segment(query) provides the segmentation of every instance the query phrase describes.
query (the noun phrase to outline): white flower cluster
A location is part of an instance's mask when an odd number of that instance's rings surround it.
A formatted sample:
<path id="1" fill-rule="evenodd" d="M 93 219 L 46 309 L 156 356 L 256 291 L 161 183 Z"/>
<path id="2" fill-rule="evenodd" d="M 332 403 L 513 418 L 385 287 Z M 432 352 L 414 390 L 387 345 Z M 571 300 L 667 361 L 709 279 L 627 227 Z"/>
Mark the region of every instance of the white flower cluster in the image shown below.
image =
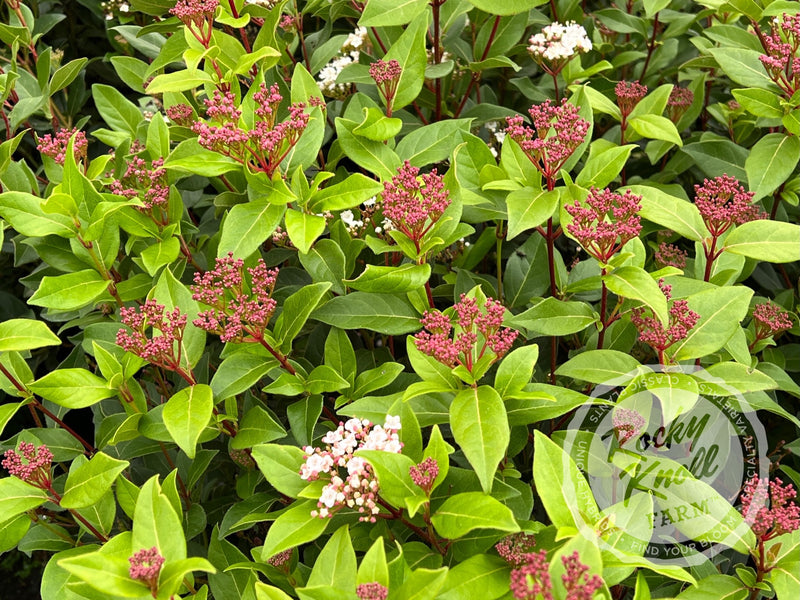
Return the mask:
<path id="1" fill-rule="evenodd" d="M 565 24 L 555 22 L 545 27 L 541 32 L 530 37 L 528 50 L 534 58 L 543 58 L 550 61 L 554 61 L 571 58 L 579 52 L 589 52 L 592 48 L 592 44 L 584 27 L 572 21 Z"/>
<path id="2" fill-rule="evenodd" d="M 489 148 L 495 158 L 497 158 L 498 154 L 497 148 L 502 147 L 502 145 L 506 135 L 505 131 L 502 129 L 498 131 L 499 121 L 487 121 L 484 125 L 494 138 L 495 142 L 494 144 L 490 143 Z"/>
<path id="3" fill-rule="evenodd" d="M 352 210 L 345 210 L 340 213 L 340 217 L 342 221 L 351 235 L 357 235 L 364 226 L 364 221 L 360 219 L 356 219 Z"/>
<path id="4" fill-rule="evenodd" d="M 109 21 L 115 19 L 115 13 L 130 13 L 130 5 L 124 0 L 108 0 L 100 3 L 101 8 L 105 13 L 105 20 Z"/>
<path id="5" fill-rule="evenodd" d="M 365 459 L 353 456 L 356 450 L 378 450 L 400 454 L 402 447 L 398 434 L 401 427 L 399 416 L 387 416 L 383 426 L 373 425 L 367 420 L 352 418 L 324 436 L 321 441 L 326 445 L 325 450 L 308 446 L 304 447 L 305 461 L 300 470 L 301 479 L 315 481 L 325 474 L 330 477 L 329 483 L 324 486 L 318 502 L 318 509 L 311 513 L 313 517 L 327 518 L 342 507 L 354 508 L 363 514 L 359 520 L 375 522 L 375 516 L 380 510 L 377 504 L 379 486 L 371 467 Z M 346 470 L 346 474 L 339 472 L 339 468 Z"/>
<path id="6" fill-rule="evenodd" d="M 336 83 L 341 72 L 346 66 L 359 62 L 360 52 L 368 43 L 368 35 L 366 27 L 358 27 L 353 33 L 349 34 L 341 48 L 340 53 L 321 69 L 318 75 L 318 86 L 325 95 L 336 98 L 341 98 L 347 95 L 349 88 L 348 84 Z"/>

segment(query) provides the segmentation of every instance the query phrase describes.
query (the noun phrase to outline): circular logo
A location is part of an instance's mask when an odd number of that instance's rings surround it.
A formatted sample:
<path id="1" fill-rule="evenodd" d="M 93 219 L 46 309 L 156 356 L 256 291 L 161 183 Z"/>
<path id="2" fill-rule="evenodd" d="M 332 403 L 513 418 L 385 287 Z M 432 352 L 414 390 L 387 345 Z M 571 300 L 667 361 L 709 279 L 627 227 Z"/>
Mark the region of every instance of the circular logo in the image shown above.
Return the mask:
<path id="1" fill-rule="evenodd" d="M 592 389 L 593 401 L 578 408 L 564 432 L 563 446 L 583 474 L 590 490 L 573 474 L 565 472 L 566 492 L 577 501 L 571 507 L 576 524 L 593 529 L 604 545 L 625 563 L 634 554 L 654 562 L 684 565 L 696 564 L 722 550 L 740 545 L 749 528 L 733 506 L 745 482 L 757 475 L 761 480 L 768 478 L 769 460 L 765 457 L 766 439 L 763 427 L 742 394 L 700 367 L 650 365 Z M 587 494 L 589 490 L 600 512 L 589 518 L 595 508 Z"/>

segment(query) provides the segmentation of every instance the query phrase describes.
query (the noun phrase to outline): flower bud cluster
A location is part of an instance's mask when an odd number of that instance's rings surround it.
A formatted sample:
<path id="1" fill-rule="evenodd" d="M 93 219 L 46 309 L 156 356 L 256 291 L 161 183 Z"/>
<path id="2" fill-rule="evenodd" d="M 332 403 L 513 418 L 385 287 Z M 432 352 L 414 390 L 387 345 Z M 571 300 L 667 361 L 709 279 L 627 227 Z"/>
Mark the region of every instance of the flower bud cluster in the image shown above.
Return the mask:
<path id="1" fill-rule="evenodd" d="M 179 0 L 176 4 L 169 12 L 183 22 L 189 30 L 204 47 L 208 48 L 212 35 L 214 18 L 216 10 L 219 5 L 219 0 Z"/>
<path id="2" fill-rule="evenodd" d="M 129 199 L 139 199 L 143 205 L 135 207 L 141 212 L 148 214 L 158 223 L 164 225 L 164 220 L 169 198 L 170 190 L 163 158 L 156 159 L 150 162 L 138 157 L 133 157 L 128 163 L 125 172 L 122 177 L 111 182 L 109 186 L 112 193 Z M 157 217 L 157 210 L 161 213 Z"/>
<path id="3" fill-rule="evenodd" d="M 674 123 L 677 123 L 690 107 L 694 100 L 694 95 L 691 90 L 675 85 L 671 91 L 668 100 L 666 109 L 668 118 Z"/>
<path id="4" fill-rule="evenodd" d="M 369 68 L 370 77 L 375 81 L 379 93 L 383 99 L 387 108 L 387 116 L 391 116 L 391 108 L 398 86 L 402 72 L 402 68 L 397 60 L 392 59 L 387 62 L 379 60 L 371 64 Z"/>
<path id="5" fill-rule="evenodd" d="M 267 560 L 268 564 L 269 564 L 279 569 L 284 569 L 286 565 L 290 562 L 293 554 L 293 550 L 294 549 L 290 548 L 279 553 L 271 557 Z"/>
<path id="6" fill-rule="evenodd" d="M 793 501 L 797 495 L 796 489 L 789 483 L 784 485 L 780 478 L 776 478 L 771 481 L 759 479 L 757 475 L 747 481 L 741 495 L 741 506 L 740 511 L 756 536 L 763 542 L 777 536 L 794 531 L 800 528 L 800 507 Z"/>
<path id="7" fill-rule="evenodd" d="M 495 544 L 495 548 L 500 556 L 502 558 L 513 567 L 519 567 L 525 564 L 528 560 L 528 555 L 532 553 L 536 544 L 534 535 L 519 532 L 505 537 L 499 542 Z"/>
<path id="8" fill-rule="evenodd" d="M 434 169 L 429 173 L 419 176 L 420 168 L 411 165 L 407 159 L 388 183 L 384 182 L 384 190 L 382 194 L 382 215 L 391 222 L 392 226 L 406 235 L 415 242 L 419 242 L 441 216 L 451 202 L 449 191 L 444 188 L 443 177 Z"/>
<path id="9" fill-rule="evenodd" d="M 189 105 L 184 103 L 180 103 L 166 108 L 166 115 L 172 122 L 180 126 L 187 127 L 191 127 L 193 120 L 193 108 Z"/>
<path id="10" fill-rule="evenodd" d="M 751 203 L 754 196 L 754 192 L 747 192 L 734 177 L 723 175 L 710 180 L 706 178 L 702 185 L 695 185 L 695 204 L 699 211 L 709 232 L 715 237 L 719 237 L 733 225 L 739 225 L 754 220 L 767 218 L 759 207 Z"/>
<path id="11" fill-rule="evenodd" d="M 567 231 L 579 242 L 586 252 L 600 262 L 605 263 L 629 241 L 637 236 L 641 230 L 640 218 L 637 213 L 641 208 L 641 197 L 627 190 L 622 194 L 613 192 L 608 189 L 600 190 L 592 187 L 585 202 L 576 201 L 573 205 L 565 206 L 566 211 L 573 217 L 573 221 L 566 226 Z"/>
<path id="12" fill-rule="evenodd" d="M 387 416 L 383 426 L 373 425 L 370 421 L 353 418 L 339 425 L 337 429 L 329 432 L 321 439 L 326 448 L 308 446 L 304 447 L 305 461 L 300 470 L 301 479 L 315 481 L 323 477 L 329 482 L 324 486 L 317 505 L 318 509 L 311 512 L 313 517 L 328 518 L 344 507 L 355 509 L 361 514 L 358 520 L 376 522 L 375 515 L 379 513 L 378 500 L 379 484 L 371 466 L 364 458 L 353 456 L 357 450 L 378 450 L 400 454 L 402 447 L 398 434 L 401 426 L 399 417 Z"/>
<path id="13" fill-rule="evenodd" d="M 54 134 L 46 134 L 41 137 L 37 137 L 37 150 L 46 156 L 51 157 L 58 165 L 63 165 L 65 160 L 67 145 L 74 135 L 73 152 L 77 163 L 87 156 L 88 141 L 84 133 L 75 128 L 71 129 L 65 129 L 61 128 Z"/>
<path id="14" fill-rule="evenodd" d="M 519 145 L 527 157 L 548 181 L 553 181 L 567 160 L 584 141 L 588 132 L 590 124 L 579 116 L 577 107 L 564 100 L 559 104 L 553 104 L 548 100 L 539 105 L 532 105 L 529 111 L 534 128 L 523 125 L 523 116 L 506 117 L 507 125 L 505 133 Z"/>
<path id="15" fill-rule="evenodd" d="M 777 304 L 770 302 L 756 304 L 753 309 L 753 318 L 756 340 L 762 340 L 775 335 L 781 332 L 792 328 L 793 324 L 788 312 L 784 310 Z"/>
<path id="16" fill-rule="evenodd" d="M 256 339 L 263 339 L 264 334 L 277 305 L 272 296 L 279 269 L 267 269 L 263 259 L 258 260 L 255 267 L 245 268 L 243 259 L 234 259 L 232 252 L 224 257 L 215 259 L 215 268 L 204 273 L 196 273 L 191 287 L 193 299 L 213 308 L 199 313 L 193 324 L 197 327 L 218 335 L 225 342 L 241 342 L 245 337 L 250 336 Z"/>
<path id="17" fill-rule="evenodd" d="M 545 550 L 521 554 L 511 553 L 511 560 L 505 559 L 515 567 L 511 572 L 510 590 L 514 598 L 520 600 L 554 600 L 553 586 L 549 571 L 549 566 Z M 597 575 L 588 576 L 589 567 L 581 562 L 577 551 L 569 555 L 562 556 L 561 561 L 566 571 L 561 577 L 566 593 L 565 600 L 591 600 L 599 589 L 603 587 L 604 583 L 601 577 Z"/>
<path id="18" fill-rule="evenodd" d="M 457 317 L 455 331 L 449 316 L 439 311 L 426 311 L 421 320 L 424 330 L 414 335 L 414 342 L 417 349 L 450 367 L 461 365 L 471 372 L 475 362 L 481 359 L 489 348 L 495 355 L 495 361 L 500 359 L 511 347 L 518 334 L 515 330 L 502 327 L 505 311 L 503 305 L 496 300 L 489 298 L 480 309 L 475 299 L 462 294 L 459 301 L 454 307 Z M 450 335 L 453 330 L 455 335 Z"/>
<path id="19" fill-rule="evenodd" d="M 800 87 L 800 59 L 797 55 L 800 44 L 800 14 L 791 14 L 784 13 L 781 18 L 775 17 L 771 24 L 771 28 L 769 34 L 763 33 L 759 38 L 765 52 L 759 58 L 769 76 L 783 91 L 787 97 L 791 97 Z"/>
<path id="20" fill-rule="evenodd" d="M 638 435 L 642 430 L 645 425 L 645 418 L 637 411 L 633 409 L 621 408 L 615 408 L 612 417 L 613 432 L 620 447 L 628 441 Z"/>
<path id="21" fill-rule="evenodd" d="M 359 600 L 385 600 L 388 596 L 388 589 L 384 586 L 377 582 L 373 582 L 369 583 L 361 584 L 357 587 L 356 593 Z"/>
<path id="22" fill-rule="evenodd" d="M 685 268 L 689 253 L 672 244 L 666 243 L 660 243 L 654 255 L 656 264 L 659 268 L 669 266 L 681 269 Z"/>
<path id="23" fill-rule="evenodd" d="M 675 343 L 685 338 L 700 318 L 700 315 L 689 309 L 687 300 L 674 300 L 669 307 L 669 324 L 665 327 L 661 322 L 650 310 L 643 307 L 637 307 L 632 310 L 631 320 L 639 332 L 639 341 L 650 346 L 659 353 L 659 360 L 664 361 L 663 352 Z M 657 283 L 668 301 L 671 300 L 671 286 L 667 284 L 662 279 Z M 646 312 L 650 315 L 645 316 Z"/>
<path id="24" fill-rule="evenodd" d="M 637 80 L 632 82 L 620 81 L 615 88 L 615 92 L 617 99 L 617 103 L 623 118 L 626 119 L 641 99 L 645 97 L 648 91 L 648 87 Z"/>
<path id="25" fill-rule="evenodd" d="M 117 332 L 116 343 L 126 350 L 157 366 L 176 371 L 180 369 L 183 333 L 187 322 L 187 316 L 177 308 L 169 312 L 165 312 L 165 306 L 160 304 L 154 299 L 149 299 L 140 307 L 121 307 L 120 312 L 121 322 L 128 326 L 132 331 L 123 328 Z M 162 335 L 147 335 L 148 327 Z"/>
<path id="26" fill-rule="evenodd" d="M 198 136 L 198 142 L 207 149 L 218 152 L 271 177 L 280 164 L 296 144 L 308 124 L 310 117 L 305 111 L 306 106 L 303 102 L 290 104 L 288 119 L 277 123 L 278 108 L 283 98 L 276 83 L 268 88 L 263 82 L 253 96 L 255 104 L 253 128 L 246 128 L 241 120 L 242 112 L 237 108 L 234 94 L 230 91 L 223 93 L 216 89 L 213 97 L 205 100 L 206 113 L 216 124 L 199 121 L 194 123 L 191 128 Z"/>
<path id="27" fill-rule="evenodd" d="M 30 484 L 43 490 L 50 490 L 52 483 L 51 465 L 53 458 L 53 454 L 45 444 L 37 447 L 32 443 L 20 441 L 17 450 L 10 449 L 5 452 L 2 465 L 10 474 Z"/>
<path id="28" fill-rule="evenodd" d="M 141 581 L 149 587 L 154 597 L 156 596 L 160 571 L 166 559 L 159 552 L 156 546 L 149 549 L 143 549 L 136 552 L 133 556 L 128 559 L 130 564 L 129 575 L 132 579 Z"/>
<path id="29" fill-rule="evenodd" d="M 434 482 L 439 473 L 438 462 L 432 457 L 428 457 L 419 464 L 409 467 L 409 474 L 412 482 L 423 490 L 429 496 Z"/>

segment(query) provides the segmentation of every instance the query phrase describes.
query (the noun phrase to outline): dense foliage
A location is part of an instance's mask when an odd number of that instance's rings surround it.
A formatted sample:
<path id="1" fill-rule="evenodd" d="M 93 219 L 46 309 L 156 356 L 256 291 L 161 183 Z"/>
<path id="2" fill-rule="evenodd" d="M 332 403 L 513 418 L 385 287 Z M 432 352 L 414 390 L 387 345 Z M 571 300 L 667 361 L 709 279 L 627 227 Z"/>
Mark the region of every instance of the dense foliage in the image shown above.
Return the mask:
<path id="1" fill-rule="evenodd" d="M 781 0 L 650 0 L 595 2 L 568 0 L 123 0 L 66 2 L 4 0 L 0 61 L 0 218 L 0 421 L 4 470 L 0 482 L 0 551 L 48 557 L 40 588 L 44 600 L 134 598 L 459 600 L 797 598 L 800 593 L 800 535 L 798 281 L 800 273 L 800 2 Z"/>

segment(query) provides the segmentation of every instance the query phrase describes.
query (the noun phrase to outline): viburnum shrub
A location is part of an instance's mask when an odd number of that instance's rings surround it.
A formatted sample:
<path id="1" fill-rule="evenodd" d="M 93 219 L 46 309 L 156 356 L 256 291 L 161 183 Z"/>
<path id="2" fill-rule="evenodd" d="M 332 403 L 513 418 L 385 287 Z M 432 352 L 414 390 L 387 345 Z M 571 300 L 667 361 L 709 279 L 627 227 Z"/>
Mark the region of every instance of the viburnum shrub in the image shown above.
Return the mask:
<path id="1" fill-rule="evenodd" d="M 0 269 L 0 540 L 2 593 L 13 597 L 34 564 L 40 564 L 42 599 L 372 600 L 795 599 L 800 595 L 800 329 L 797 316 L 800 269 L 800 2 L 779 0 L 177 0 L 84 0 L 74 3 L 4 0 L 0 25 Z"/>

